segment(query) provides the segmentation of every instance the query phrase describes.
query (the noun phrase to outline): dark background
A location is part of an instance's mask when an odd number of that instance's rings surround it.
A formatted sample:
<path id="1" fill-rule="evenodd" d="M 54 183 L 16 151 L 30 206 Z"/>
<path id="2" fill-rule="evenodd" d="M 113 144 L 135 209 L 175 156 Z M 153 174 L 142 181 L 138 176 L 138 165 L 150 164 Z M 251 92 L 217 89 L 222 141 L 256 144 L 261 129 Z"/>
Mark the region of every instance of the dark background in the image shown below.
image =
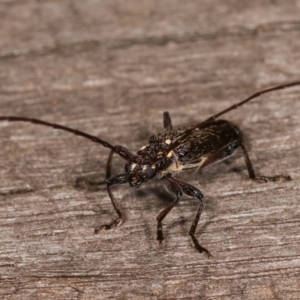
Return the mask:
<path id="1" fill-rule="evenodd" d="M 204 192 L 206 205 L 196 235 L 214 257 L 209 259 L 194 250 L 188 232 L 198 204 L 196 199 L 185 197 L 164 221 L 166 241 L 159 249 L 156 240 L 156 215 L 173 200 L 158 180 L 145 184 L 136 192 L 127 186 L 115 187 L 114 192 L 126 215 L 126 222 L 116 230 L 95 235 L 94 228 L 116 217 L 105 188 L 80 187 L 75 183 L 85 178 L 103 181 L 108 150 L 85 139 L 63 132 L 23 123 L 0 123 L 0 291 L 1 299 L 298 299 L 300 292 L 300 229 L 299 224 L 300 154 L 299 87 L 266 95 L 225 116 L 243 129 L 251 159 L 258 173 L 266 175 L 286 173 L 292 176 L 293 182 L 258 184 L 248 179 L 243 157 L 239 151 L 227 164 L 222 163 L 185 178 Z M 148 138 L 162 129 L 162 112 L 170 111 L 174 126 L 202 120 L 261 89 L 300 79 L 300 1 L 199 1 L 163 0 L 123 1 L 109 0 L 64 1 L 0 0 L 0 114 L 28 116 L 62 124 L 96 135 L 114 144 L 121 144 L 135 151 L 147 143 Z M 115 158 L 114 173 L 123 172 L 123 160 Z"/>

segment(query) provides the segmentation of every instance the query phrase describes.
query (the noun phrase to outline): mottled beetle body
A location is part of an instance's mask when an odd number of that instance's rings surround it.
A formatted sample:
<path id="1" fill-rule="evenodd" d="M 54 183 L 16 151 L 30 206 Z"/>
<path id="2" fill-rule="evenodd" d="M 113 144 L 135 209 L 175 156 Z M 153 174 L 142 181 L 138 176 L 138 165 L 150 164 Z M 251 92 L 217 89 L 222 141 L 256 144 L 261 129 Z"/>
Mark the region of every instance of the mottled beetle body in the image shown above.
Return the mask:
<path id="1" fill-rule="evenodd" d="M 204 167 L 212 163 L 215 163 L 228 157 L 238 148 L 242 140 L 241 135 L 237 127 L 231 123 L 225 120 L 218 120 L 208 124 L 200 130 L 196 130 L 182 143 L 172 150 L 158 163 L 153 165 L 151 169 L 156 169 L 159 176 L 162 177 L 168 173 L 176 174 L 176 173 L 184 171 L 195 171 Z M 155 158 L 162 155 L 168 148 L 172 141 L 177 139 L 190 127 L 184 126 L 176 129 L 170 128 L 170 129 L 151 137 L 148 145 L 141 148 L 136 154 L 142 158 L 147 157 Z M 166 111 L 164 115 L 170 117 Z"/>
<path id="2" fill-rule="evenodd" d="M 195 130 L 186 141 L 178 146 L 173 150 L 170 151 L 168 155 L 172 155 L 173 161 L 171 165 L 167 169 L 162 171 L 163 175 L 170 172 L 174 173 L 182 171 L 195 171 L 204 167 L 212 163 L 215 163 L 228 157 L 237 149 L 241 141 L 240 131 L 230 122 L 223 120 L 218 120 L 208 124 L 200 130 Z M 169 131 L 169 140 L 176 140 L 178 135 L 185 131 L 187 127 L 181 127 L 180 129 Z"/>
<path id="3" fill-rule="evenodd" d="M 242 101 L 212 116 L 200 123 L 173 129 L 170 115 L 165 111 L 163 119 L 164 131 L 149 138 L 149 144 L 143 147 L 135 154 L 122 146 L 115 146 L 102 139 L 84 132 L 61 125 L 24 117 L 10 116 L 0 116 L 0 121 L 12 121 L 29 122 L 62 130 L 78 135 L 98 143 L 111 150 L 107 163 L 106 174 L 107 191 L 118 217 L 111 224 L 99 226 L 95 229 L 96 233 L 102 230 L 108 230 L 114 228 L 122 223 L 123 215 L 118 203 L 111 192 L 111 185 L 128 183 L 137 189 L 144 183 L 156 176 L 161 179 L 169 191 L 175 194 L 175 200 L 157 216 L 157 240 L 161 243 L 163 239 L 162 221 L 171 210 L 179 201 L 183 194 L 199 199 L 197 212 L 189 232 L 195 247 L 199 252 L 206 253 L 209 258 L 211 253 L 200 245 L 195 235 L 196 230 L 203 208 L 203 195 L 199 189 L 184 181 L 174 176 L 183 171 L 194 171 L 225 159 L 234 153 L 239 147 L 243 152 L 250 179 L 260 182 L 290 180 L 290 175 L 280 175 L 268 177 L 264 176 L 256 176 L 247 152 L 244 146 L 241 133 L 237 126 L 225 120 L 216 120 L 217 118 L 263 94 L 293 86 L 300 85 L 300 81 L 291 83 L 277 86 L 256 93 Z M 111 165 L 114 152 L 126 160 L 125 172 L 111 177 Z"/>

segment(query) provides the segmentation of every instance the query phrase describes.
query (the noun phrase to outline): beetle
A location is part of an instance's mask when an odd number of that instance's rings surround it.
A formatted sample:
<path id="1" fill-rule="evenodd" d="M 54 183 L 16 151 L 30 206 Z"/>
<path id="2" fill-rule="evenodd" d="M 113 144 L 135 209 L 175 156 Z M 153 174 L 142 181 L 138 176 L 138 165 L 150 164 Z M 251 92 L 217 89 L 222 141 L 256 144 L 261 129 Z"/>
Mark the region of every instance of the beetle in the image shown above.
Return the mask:
<path id="1" fill-rule="evenodd" d="M 199 202 L 196 214 L 191 226 L 189 233 L 196 250 L 211 257 L 211 253 L 199 243 L 195 235 L 197 227 L 203 208 L 203 195 L 200 190 L 187 182 L 173 176 L 183 171 L 198 170 L 212 164 L 226 159 L 234 153 L 238 148 L 242 150 L 250 179 L 260 182 L 292 180 L 289 175 L 264 176 L 257 176 L 254 170 L 247 151 L 243 143 L 241 132 L 237 126 L 227 120 L 216 120 L 221 116 L 264 94 L 274 91 L 300 85 L 300 81 L 280 85 L 260 91 L 197 124 L 173 128 L 169 112 L 164 112 L 163 119 L 164 131 L 150 137 L 148 145 L 144 146 L 135 154 L 119 144 L 114 146 L 105 140 L 76 129 L 53 123 L 31 118 L 14 116 L 0 116 L 0 121 L 25 122 L 46 126 L 65 131 L 86 138 L 111 150 L 108 159 L 106 169 L 106 181 L 107 190 L 113 206 L 118 216 L 114 221 L 109 224 L 99 226 L 95 229 L 95 233 L 104 230 L 109 230 L 115 228 L 123 222 L 123 214 L 118 203 L 112 193 L 111 189 L 112 185 L 129 183 L 129 185 L 137 189 L 144 183 L 156 176 L 160 178 L 170 192 L 175 193 L 175 200 L 157 215 L 157 241 L 161 244 L 164 239 L 162 221 L 179 201 L 183 194 L 197 198 Z M 125 172 L 118 175 L 111 176 L 111 165 L 114 152 L 126 161 Z"/>

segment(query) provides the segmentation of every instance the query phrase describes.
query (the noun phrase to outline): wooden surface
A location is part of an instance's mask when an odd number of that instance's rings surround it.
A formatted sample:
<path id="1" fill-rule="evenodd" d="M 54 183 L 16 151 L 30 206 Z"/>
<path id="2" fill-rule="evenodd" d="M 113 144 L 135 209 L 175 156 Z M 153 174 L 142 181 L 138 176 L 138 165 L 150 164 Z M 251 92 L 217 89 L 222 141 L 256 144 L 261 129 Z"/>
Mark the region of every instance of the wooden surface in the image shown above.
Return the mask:
<path id="1" fill-rule="evenodd" d="M 166 242 L 159 248 L 156 242 L 156 216 L 172 199 L 158 179 L 144 184 L 138 192 L 128 186 L 115 187 L 114 192 L 126 216 L 126 222 L 116 230 L 95 235 L 94 228 L 116 217 L 105 188 L 83 187 L 77 183 L 85 178 L 101 181 L 104 177 L 108 150 L 87 140 L 66 133 L 24 123 L 0 123 L 0 227 L 0 298 L 6 299 L 299 299 L 300 291 L 300 153 L 300 88 L 294 88 L 268 95 L 226 116 L 242 128 L 251 159 L 257 172 L 266 175 L 288 173 L 293 178 L 292 182 L 259 184 L 250 181 L 240 152 L 226 164 L 215 165 L 198 174 L 183 177 L 201 189 L 205 196 L 205 207 L 196 236 L 211 252 L 214 258 L 208 259 L 194 250 L 188 232 L 197 207 L 197 200 L 185 197 L 164 221 Z M 68 1 L 0 0 L 0 114 L 29 116 L 55 122 L 79 129 L 135 151 L 147 143 L 147 139 L 162 129 L 162 112 L 170 111 L 174 126 L 202 120 L 260 89 L 300 79 L 300 1 L 189 1 L 171 0 L 115 1 Z M 123 172 L 124 162 L 116 157 L 114 164 L 114 174 Z"/>

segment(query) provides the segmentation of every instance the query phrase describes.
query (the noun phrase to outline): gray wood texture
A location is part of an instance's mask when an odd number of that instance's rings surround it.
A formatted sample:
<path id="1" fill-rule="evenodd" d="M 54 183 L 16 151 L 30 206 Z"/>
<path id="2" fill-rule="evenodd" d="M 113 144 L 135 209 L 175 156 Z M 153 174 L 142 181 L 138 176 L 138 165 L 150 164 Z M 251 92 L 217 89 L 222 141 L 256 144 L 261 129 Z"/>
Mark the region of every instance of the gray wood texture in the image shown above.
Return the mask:
<path id="1" fill-rule="evenodd" d="M 211 252 L 214 258 L 208 259 L 194 250 L 188 233 L 197 205 L 197 200 L 185 197 L 164 221 L 165 243 L 159 248 L 156 241 L 156 216 L 173 199 L 158 180 L 153 180 L 136 191 L 128 186 L 113 188 L 126 216 L 126 222 L 116 230 L 95 235 L 94 227 L 110 221 L 116 216 L 104 187 L 96 188 L 75 185 L 83 178 L 103 181 L 108 150 L 87 140 L 67 133 L 25 123 L 0 123 L 0 298 L 6 299 L 299 299 L 300 291 L 300 153 L 300 88 L 293 88 L 267 95 L 226 116 L 243 130 L 251 159 L 257 172 L 266 175 L 287 173 L 294 179 L 289 182 L 259 184 L 249 181 L 241 152 L 237 153 L 227 164 L 222 163 L 183 178 L 201 189 L 205 196 L 205 209 L 198 227 L 197 237 Z M 162 129 L 162 113 L 168 109 L 175 126 L 201 120 L 263 88 L 300 79 L 300 1 L 217 1 L 146 0 L 68 1 L 0 0 L 0 115 L 17 115 L 38 118 L 79 129 L 135 151 L 147 143 L 148 138 Z M 124 162 L 117 157 L 114 162 L 114 173 L 123 172 Z"/>

